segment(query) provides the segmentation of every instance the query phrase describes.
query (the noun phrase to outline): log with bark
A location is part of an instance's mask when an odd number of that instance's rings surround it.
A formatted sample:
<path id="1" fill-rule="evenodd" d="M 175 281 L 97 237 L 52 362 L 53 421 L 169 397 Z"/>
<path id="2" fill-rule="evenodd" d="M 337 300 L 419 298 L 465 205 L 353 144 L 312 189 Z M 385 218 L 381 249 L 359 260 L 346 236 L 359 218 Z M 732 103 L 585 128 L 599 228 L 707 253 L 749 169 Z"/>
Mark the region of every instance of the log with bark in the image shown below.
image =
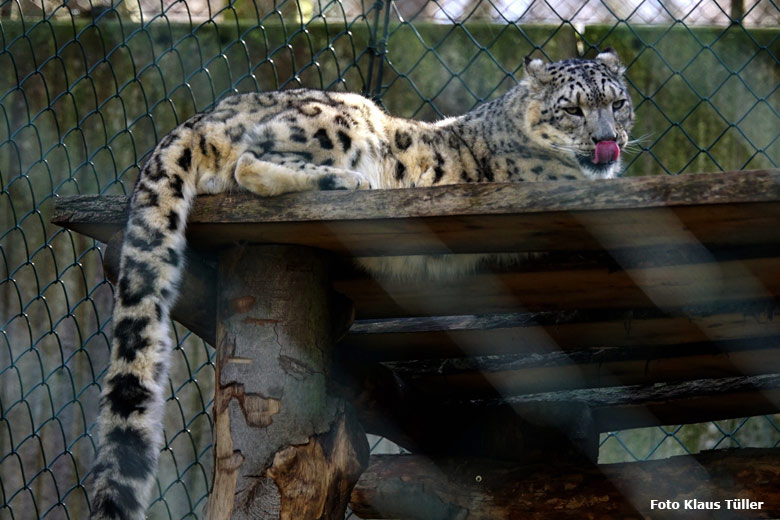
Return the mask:
<path id="1" fill-rule="evenodd" d="M 209 519 L 340 520 L 344 518 L 349 493 L 367 463 L 368 447 L 365 435 L 349 403 L 327 391 L 333 347 L 336 340 L 351 324 L 351 312 L 343 307 L 343 300 L 333 295 L 328 282 L 328 258 L 320 252 L 288 246 L 234 247 L 220 254 L 218 268 L 217 354 L 216 391 L 214 407 L 215 471 L 213 488 L 208 503 Z"/>

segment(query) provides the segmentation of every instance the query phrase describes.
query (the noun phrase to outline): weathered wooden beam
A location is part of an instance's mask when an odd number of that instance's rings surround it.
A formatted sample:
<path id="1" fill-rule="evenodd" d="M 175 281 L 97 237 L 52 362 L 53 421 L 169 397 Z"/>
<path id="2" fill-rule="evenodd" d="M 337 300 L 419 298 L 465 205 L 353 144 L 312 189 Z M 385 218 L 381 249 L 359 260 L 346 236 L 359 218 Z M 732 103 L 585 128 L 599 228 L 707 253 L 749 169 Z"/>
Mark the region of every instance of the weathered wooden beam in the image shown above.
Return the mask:
<path id="1" fill-rule="evenodd" d="M 691 344 L 736 345 L 735 341 L 745 340 L 745 346 L 760 346 L 764 338 L 780 336 L 780 320 L 774 319 L 780 304 L 774 299 L 665 311 L 654 309 L 590 309 L 477 315 L 443 316 L 357 321 L 343 341 L 341 348 L 348 348 L 352 356 L 371 361 L 396 361 L 433 358 L 438 359 L 511 354 L 542 355 L 561 351 L 569 353 L 586 352 L 595 357 L 610 353 L 615 357 L 620 352 L 632 353 L 632 347 L 645 348 L 650 359 L 676 354 L 681 346 Z"/>
<path id="2" fill-rule="evenodd" d="M 661 353 L 655 348 L 627 348 L 614 355 L 620 359 L 610 359 L 610 353 L 603 350 L 596 352 L 580 351 L 573 353 L 560 351 L 542 355 L 493 356 L 458 360 L 448 359 L 437 361 L 406 361 L 386 364 L 423 394 L 450 399 L 477 399 L 495 396 L 507 396 L 572 389 L 644 384 L 780 373 L 780 338 L 767 338 L 755 342 L 757 348 L 743 349 L 744 343 L 739 341 L 737 346 L 710 343 L 703 345 L 681 345 L 673 352 Z"/>
<path id="3" fill-rule="evenodd" d="M 334 281 L 336 289 L 355 302 L 358 319 L 384 318 L 389 317 L 504 313 L 509 312 L 617 308 L 626 310 L 657 307 L 663 310 L 770 298 L 780 293 L 780 258 L 752 258 L 731 261 L 676 265 L 616 271 L 604 269 L 576 269 L 561 271 L 518 271 L 493 273 L 480 273 L 459 279 L 457 284 L 450 281 L 418 281 L 353 279 Z"/>
<path id="4" fill-rule="evenodd" d="M 780 169 L 761 170 L 693 174 L 676 176 L 651 176 L 604 180 L 571 181 L 528 183 L 479 183 L 391 190 L 303 192 L 284 196 L 262 199 L 247 193 L 234 192 L 226 195 L 203 196 L 193 211 L 192 223 L 226 223 L 320 221 L 395 219 L 449 215 L 467 215 L 533 213 L 561 211 L 625 209 L 695 205 L 712 205 L 753 202 L 772 202 L 780 200 Z M 125 222 L 127 196 L 79 196 L 61 199 L 53 217 L 54 222 Z"/>
<path id="5" fill-rule="evenodd" d="M 333 297 L 328 280 L 328 259 L 321 252 L 288 246 L 254 246 L 232 248 L 219 255 L 216 385 L 214 407 L 215 471 L 213 489 L 208 500 L 208 517 L 213 520 L 233 518 L 256 518 L 288 520 L 343 519 L 350 491 L 367 463 L 368 447 L 363 431 L 348 403 L 328 393 L 333 347 L 340 332 L 349 326 L 349 312 L 339 308 L 342 300 Z"/>
<path id="6" fill-rule="evenodd" d="M 263 199 L 244 193 L 199 197 L 188 222 L 188 239 L 196 246 L 218 247 L 241 241 L 306 245 L 334 251 L 349 256 L 463 252 L 570 250 L 585 250 L 706 243 L 711 246 L 739 246 L 780 242 L 779 216 L 780 194 L 780 170 L 615 179 L 607 181 L 575 181 L 550 183 L 474 184 L 400 190 L 377 190 L 350 192 L 308 192 Z M 58 199 L 53 222 L 105 241 L 125 223 L 127 208 L 127 197 L 79 197 Z"/>
<path id="7" fill-rule="evenodd" d="M 431 396 L 393 373 L 390 369 L 378 365 L 340 364 L 336 372 L 339 393 L 355 405 L 358 415 L 368 432 L 387 437 L 410 450 L 428 453 L 466 453 L 483 456 L 498 456 L 520 460 L 529 457 L 528 448 L 534 441 L 525 425 L 539 425 L 547 422 L 549 436 L 556 430 L 565 438 L 567 429 L 564 422 L 554 419 L 558 415 L 572 409 L 591 410 L 594 431 L 601 432 L 658 425 L 683 424 L 776 413 L 780 411 L 780 376 L 772 374 L 641 385 L 603 387 L 540 393 L 481 400 L 460 400 Z M 495 423 L 501 427 L 492 428 L 484 426 Z"/>
<path id="8" fill-rule="evenodd" d="M 776 413 L 780 411 L 780 375 L 775 374 L 755 375 L 642 385 L 618 386 L 550 392 L 483 401 L 483 405 L 501 407 L 509 405 L 520 414 L 533 413 L 562 402 L 587 404 L 592 410 L 596 428 L 602 432 L 656 425 L 687 424 L 731 418 L 744 417 Z"/>
<path id="9" fill-rule="evenodd" d="M 661 460 L 604 465 L 563 465 L 541 464 L 530 466 L 475 459 L 455 459 L 435 460 L 415 455 L 373 455 L 368 469 L 362 476 L 352 494 L 350 506 L 359 517 L 372 519 L 445 520 L 460 518 L 479 520 L 496 520 L 568 518 L 734 518 L 777 518 L 780 514 L 780 449 L 742 449 L 712 451 Z M 679 509 L 661 509 L 653 506 L 653 500 L 679 502 Z M 721 509 L 699 510 L 695 503 L 718 503 Z"/>

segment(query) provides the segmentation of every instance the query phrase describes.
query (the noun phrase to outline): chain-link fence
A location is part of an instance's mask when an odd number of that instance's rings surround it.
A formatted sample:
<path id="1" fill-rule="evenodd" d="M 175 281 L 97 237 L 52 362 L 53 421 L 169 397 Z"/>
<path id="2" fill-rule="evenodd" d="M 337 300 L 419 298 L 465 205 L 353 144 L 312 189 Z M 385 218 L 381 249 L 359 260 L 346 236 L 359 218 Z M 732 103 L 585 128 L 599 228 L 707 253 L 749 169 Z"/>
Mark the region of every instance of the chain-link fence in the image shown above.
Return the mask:
<path id="1" fill-rule="evenodd" d="M 674 1 L 572 0 L 554 3 L 536 0 L 399 0 L 395 1 L 151 0 L 0 0 L 0 326 L 0 518 L 84 518 L 88 511 L 85 481 L 95 448 L 95 422 L 100 380 L 108 359 L 112 289 L 102 274 L 100 244 L 48 224 L 54 198 L 65 194 L 126 194 L 153 145 L 179 122 L 234 92 L 305 86 L 365 93 L 398 115 L 427 119 L 463 112 L 508 90 L 520 76 L 523 57 L 528 53 L 556 60 L 577 55 L 592 56 L 599 47 L 614 46 L 624 59 L 638 122 L 634 135 L 642 145 L 628 155 L 626 174 L 662 174 L 770 167 L 780 165 L 780 7 L 771 0 Z M 213 350 L 179 326 L 166 413 L 165 445 L 151 518 L 200 517 L 208 488 L 212 465 L 210 409 L 213 385 Z M 724 446 L 778 446 L 780 430 L 777 416 L 602 434 L 601 460 L 637 460 Z"/>

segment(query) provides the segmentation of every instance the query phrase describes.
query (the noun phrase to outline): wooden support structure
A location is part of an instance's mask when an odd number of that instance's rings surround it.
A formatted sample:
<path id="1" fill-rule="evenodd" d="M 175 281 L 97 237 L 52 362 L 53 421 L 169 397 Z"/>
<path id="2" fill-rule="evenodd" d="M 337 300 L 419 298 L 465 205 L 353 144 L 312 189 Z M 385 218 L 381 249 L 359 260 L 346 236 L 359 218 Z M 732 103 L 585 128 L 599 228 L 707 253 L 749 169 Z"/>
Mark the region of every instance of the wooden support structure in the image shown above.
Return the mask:
<path id="1" fill-rule="evenodd" d="M 359 428 L 387 437 L 423 457 L 376 458 L 352 494 L 354 511 L 372 518 L 504 518 L 631 518 L 664 516 L 614 481 L 661 489 L 658 499 L 698 498 L 673 489 L 690 464 L 724 477 L 706 492 L 728 498 L 776 499 L 765 487 L 744 491 L 751 477 L 777 477 L 759 461 L 777 461 L 777 450 L 706 455 L 688 459 L 596 467 L 599 432 L 661 424 L 680 424 L 780 412 L 780 169 L 604 181 L 465 185 L 402 190 L 298 193 L 264 200 L 240 193 L 198 198 L 188 225 L 189 261 L 173 316 L 219 349 L 215 416 L 217 471 L 209 509 L 211 518 L 336 518 L 366 461 Z M 455 281 L 373 279 L 352 265 L 351 257 L 492 252 L 534 253 L 518 264 L 489 263 Z M 116 271 L 116 249 L 127 212 L 126 197 L 73 197 L 58 201 L 53 221 L 111 244 L 104 259 L 108 275 Z M 777 516 L 778 501 L 755 516 Z"/>

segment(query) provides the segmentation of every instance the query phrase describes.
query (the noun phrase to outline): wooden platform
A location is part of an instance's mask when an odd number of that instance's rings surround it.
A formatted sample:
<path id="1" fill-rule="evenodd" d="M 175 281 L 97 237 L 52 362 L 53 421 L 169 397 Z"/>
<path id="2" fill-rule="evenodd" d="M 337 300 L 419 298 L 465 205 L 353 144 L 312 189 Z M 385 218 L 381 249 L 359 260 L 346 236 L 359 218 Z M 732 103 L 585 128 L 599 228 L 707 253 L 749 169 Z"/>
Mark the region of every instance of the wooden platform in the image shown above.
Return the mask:
<path id="1" fill-rule="evenodd" d="M 527 422 L 560 425 L 563 416 L 585 414 L 569 424 L 587 423 L 594 432 L 659 424 L 675 424 L 780 412 L 780 317 L 776 316 L 780 299 L 780 170 L 757 171 L 580 182 L 463 185 L 403 190 L 298 193 L 265 200 L 245 194 L 200 197 L 195 204 L 187 231 L 195 259 L 183 287 L 198 294 L 184 294 L 174 316 L 214 343 L 214 310 L 201 304 L 213 299 L 212 252 L 238 243 L 302 245 L 332 252 L 338 260 L 331 283 L 353 303 L 357 319 L 338 347 L 338 391 L 352 401 L 365 428 L 414 449 L 472 455 L 465 446 L 477 439 L 488 447 L 477 455 L 501 455 L 508 442 L 484 431 L 510 422 L 513 414 Z M 462 279 L 442 281 L 374 280 L 350 266 L 349 257 L 477 252 L 542 252 L 517 265 L 489 265 Z M 53 222 L 107 242 L 122 229 L 128 208 L 126 197 L 70 197 L 57 201 Z M 451 431 L 464 431 L 461 441 L 437 443 Z"/>
<path id="2" fill-rule="evenodd" d="M 199 197 L 188 220 L 188 239 L 195 248 L 214 248 L 240 242 L 306 245 L 349 256 L 508 251 L 560 251 L 617 250 L 646 246 L 663 247 L 704 244 L 716 248 L 780 243 L 780 230 L 776 225 L 779 194 L 778 170 L 759 171 L 660 177 L 643 177 L 601 181 L 567 181 L 505 184 L 491 183 L 390 190 L 307 192 L 262 199 L 247 193 L 239 193 Z M 77 196 L 58 199 L 53 222 L 106 242 L 126 221 L 128 198 L 120 196 Z"/>

